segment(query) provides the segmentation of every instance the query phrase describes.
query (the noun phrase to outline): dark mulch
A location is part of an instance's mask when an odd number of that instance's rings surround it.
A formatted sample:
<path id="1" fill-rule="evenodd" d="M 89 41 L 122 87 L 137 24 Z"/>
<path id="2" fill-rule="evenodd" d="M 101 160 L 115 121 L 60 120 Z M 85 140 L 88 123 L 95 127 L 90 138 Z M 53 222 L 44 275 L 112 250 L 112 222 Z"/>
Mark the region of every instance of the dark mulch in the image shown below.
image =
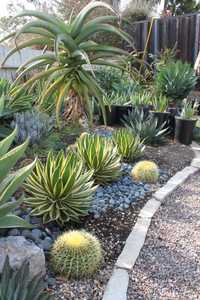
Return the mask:
<path id="1" fill-rule="evenodd" d="M 100 240 L 104 251 L 104 261 L 100 270 L 93 278 L 80 281 L 67 281 L 63 279 L 57 279 L 57 284 L 53 288 L 56 299 L 77 300 L 98 300 L 102 299 L 105 287 L 110 277 L 115 262 L 122 250 L 126 240 L 137 219 L 137 217 L 141 209 L 151 195 L 149 195 L 145 200 L 141 200 L 134 203 L 126 210 L 122 212 L 122 211 L 109 210 L 103 215 L 100 218 L 96 219 L 91 216 L 82 225 L 82 227 L 91 232 L 95 233 Z M 155 147 L 147 147 L 146 149 L 144 158 L 155 161 L 159 166 L 162 169 L 168 170 L 171 175 L 182 169 L 186 166 L 189 165 L 194 156 L 192 150 L 188 147 L 175 143 L 171 142 L 165 146 Z M 158 188 L 158 184 L 154 188 Z"/>

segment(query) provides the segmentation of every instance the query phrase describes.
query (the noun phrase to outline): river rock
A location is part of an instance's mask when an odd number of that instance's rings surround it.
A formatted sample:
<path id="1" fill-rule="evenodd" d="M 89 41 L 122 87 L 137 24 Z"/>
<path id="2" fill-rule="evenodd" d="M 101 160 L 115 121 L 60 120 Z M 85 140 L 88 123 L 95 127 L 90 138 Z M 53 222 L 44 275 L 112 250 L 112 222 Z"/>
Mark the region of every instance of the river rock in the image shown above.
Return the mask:
<path id="1" fill-rule="evenodd" d="M 27 240 L 22 236 L 9 236 L 4 238 L 0 238 L 0 272 L 1 274 L 6 256 L 10 257 L 9 258 L 10 266 L 14 269 L 16 269 L 20 267 L 24 261 L 25 261 L 29 262 L 30 266 L 30 276 L 32 277 L 38 274 L 43 275 L 45 275 L 46 271 L 45 264 L 45 258 L 43 250 L 41 249 L 32 242 Z"/>

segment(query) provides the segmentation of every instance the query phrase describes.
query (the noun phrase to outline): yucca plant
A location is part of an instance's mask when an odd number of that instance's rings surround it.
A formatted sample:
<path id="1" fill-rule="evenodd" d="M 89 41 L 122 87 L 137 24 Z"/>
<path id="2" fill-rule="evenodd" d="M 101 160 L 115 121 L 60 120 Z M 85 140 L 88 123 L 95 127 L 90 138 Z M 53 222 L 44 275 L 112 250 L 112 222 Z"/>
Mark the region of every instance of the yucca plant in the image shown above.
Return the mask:
<path id="1" fill-rule="evenodd" d="M 92 195 L 96 188 L 93 184 L 92 176 L 93 172 L 90 171 L 86 172 L 83 169 L 83 164 L 74 152 L 68 152 L 65 157 L 64 151 L 60 151 L 56 156 L 51 151 L 48 156 L 45 165 L 39 159 L 33 172 L 28 178 L 25 185 L 26 191 L 29 196 L 26 200 L 26 204 L 32 208 L 31 214 L 37 216 L 42 216 L 44 223 L 55 221 L 61 225 L 63 225 L 70 221 L 74 221 L 78 222 L 81 216 L 86 216 L 91 205 Z"/>
<path id="2" fill-rule="evenodd" d="M 25 167 L 13 172 L 11 170 L 19 159 L 23 156 L 28 144 L 28 140 L 23 144 L 9 151 L 8 151 L 17 133 L 17 128 L 9 136 L 0 142 L 0 228 L 25 227 L 31 227 L 28 223 L 19 217 L 14 215 L 13 212 L 23 201 L 23 197 L 14 202 L 9 201 L 14 192 L 18 189 L 23 182 L 30 174 L 35 165 L 35 161 L 31 164 Z"/>
<path id="3" fill-rule="evenodd" d="M 124 128 L 121 129 L 117 130 L 116 130 L 113 135 L 113 141 L 114 143 L 117 147 L 118 151 L 122 158 L 128 161 L 133 161 L 142 155 L 143 151 L 144 151 L 145 147 L 139 136 L 136 136 L 134 135 L 132 130 Z"/>
<path id="4" fill-rule="evenodd" d="M 191 90 L 195 87 L 197 80 L 197 78 L 193 69 L 190 64 L 186 63 L 182 63 L 181 61 L 177 61 L 176 63 L 172 62 L 161 68 L 159 68 L 156 78 L 156 85 L 158 92 L 163 94 L 175 101 L 183 100 L 186 96 L 187 97 Z"/>
<path id="5" fill-rule="evenodd" d="M 80 137 L 77 141 L 77 151 L 79 155 L 84 163 L 87 169 L 92 171 L 96 183 L 101 184 L 107 184 L 118 179 L 121 175 L 120 168 L 120 156 L 118 153 L 117 147 L 113 145 L 112 140 L 107 138 L 96 135 L 91 135 L 86 133 Z"/>
<path id="6" fill-rule="evenodd" d="M 167 128 L 164 128 L 165 124 L 159 127 L 158 124 L 158 120 L 152 116 L 145 116 L 144 112 L 139 109 L 137 109 L 133 111 L 128 113 L 128 115 L 124 117 L 123 122 L 126 128 L 128 128 L 132 130 L 134 135 L 138 135 L 139 136 L 141 140 L 143 140 L 144 144 L 149 145 L 160 144 L 164 143 L 166 134 L 167 134 Z"/>
<path id="7" fill-rule="evenodd" d="M 30 276 L 29 266 L 27 262 L 24 262 L 20 268 L 14 272 L 10 266 L 8 257 L 6 257 L 3 268 L 0 283 L 0 300 L 53 300 L 53 297 L 44 292 L 44 284 L 42 278 L 38 275 L 32 278 Z"/>
<path id="8" fill-rule="evenodd" d="M 110 24 L 118 19 L 116 15 L 110 15 L 98 17 L 88 21 L 88 17 L 96 8 L 106 8 L 114 14 L 116 13 L 108 4 L 98 1 L 93 1 L 86 6 L 81 11 L 74 19 L 72 18 L 65 22 L 55 16 L 36 11 L 24 11 L 16 17 L 22 17 L 26 16 L 35 17 L 36 20 L 31 21 L 26 24 L 19 30 L 8 37 L 15 37 L 17 46 L 9 52 L 4 62 L 15 52 L 27 47 L 36 46 L 53 50 L 52 54 L 48 52 L 29 60 L 20 67 L 18 80 L 28 72 L 40 68 L 44 69 L 32 77 L 24 84 L 23 89 L 33 85 L 36 81 L 45 79 L 46 84 L 44 89 L 40 98 L 40 104 L 44 102 L 46 98 L 57 90 L 56 105 L 57 121 L 62 107 L 63 102 L 68 103 L 68 111 L 73 113 L 65 114 L 68 118 L 73 116 L 74 111 L 77 116 L 78 106 L 82 114 L 84 109 L 90 121 L 92 121 L 92 113 L 90 96 L 95 96 L 98 100 L 103 112 L 102 91 L 95 78 L 93 71 L 93 65 L 106 65 L 120 68 L 124 56 L 126 56 L 127 52 L 118 48 L 107 45 L 103 45 L 93 41 L 93 37 L 97 34 L 101 32 L 114 34 L 130 43 L 130 38 L 128 34 Z M 17 41 L 22 34 L 28 37 L 30 33 L 36 37 L 28 39 L 24 42 Z"/>

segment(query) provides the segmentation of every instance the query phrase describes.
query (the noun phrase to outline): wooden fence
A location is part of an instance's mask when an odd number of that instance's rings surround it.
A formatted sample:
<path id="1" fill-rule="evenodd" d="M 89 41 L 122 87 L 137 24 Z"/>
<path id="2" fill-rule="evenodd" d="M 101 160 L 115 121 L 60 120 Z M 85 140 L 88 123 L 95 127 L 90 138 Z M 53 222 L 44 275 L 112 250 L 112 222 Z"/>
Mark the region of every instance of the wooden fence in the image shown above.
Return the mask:
<path id="1" fill-rule="evenodd" d="M 200 46 L 200 13 L 196 14 L 192 14 L 175 17 L 163 17 L 159 19 L 154 19 L 154 21 L 147 52 L 156 55 L 163 49 L 168 48 L 173 48 L 176 43 L 177 45 L 177 57 L 182 60 L 194 64 L 197 57 Z M 139 51 L 144 51 L 145 46 L 151 23 L 151 21 L 141 21 L 133 24 L 129 29 L 129 33 L 133 36 L 135 43 L 135 48 Z"/>

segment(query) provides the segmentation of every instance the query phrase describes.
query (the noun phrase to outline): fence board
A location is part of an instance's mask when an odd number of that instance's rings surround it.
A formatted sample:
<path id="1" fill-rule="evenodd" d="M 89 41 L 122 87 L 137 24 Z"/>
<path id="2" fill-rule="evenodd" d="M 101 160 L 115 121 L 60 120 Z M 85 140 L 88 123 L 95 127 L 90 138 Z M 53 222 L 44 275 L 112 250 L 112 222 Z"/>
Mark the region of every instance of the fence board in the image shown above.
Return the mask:
<path id="1" fill-rule="evenodd" d="M 177 57 L 182 60 L 194 64 L 200 47 L 200 13 L 197 14 L 192 14 L 174 17 L 163 17 L 154 21 L 154 23 L 148 47 L 148 53 L 156 55 L 162 50 L 166 48 L 173 48 L 177 42 L 177 51 L 178 49 Z M 144 51 L 145 46 L 150 25 L 150 21 L 141 21 L 134 23 L 133 37 L 135 41 L 135 48 L 139 51 Z"/>

